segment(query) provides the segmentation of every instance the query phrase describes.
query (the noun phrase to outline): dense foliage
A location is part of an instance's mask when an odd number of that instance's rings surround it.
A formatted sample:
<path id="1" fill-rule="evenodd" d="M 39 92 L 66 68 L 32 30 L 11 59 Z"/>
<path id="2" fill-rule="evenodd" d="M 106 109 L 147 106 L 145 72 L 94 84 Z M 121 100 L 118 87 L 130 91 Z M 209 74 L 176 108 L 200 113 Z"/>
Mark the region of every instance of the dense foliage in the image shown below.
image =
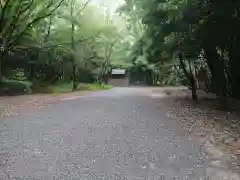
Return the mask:
<path id="1" fill-rule="evenodd" d="M 137 19 L 141 22 L 145 32 L 139 37 L 134 46 L 132 60 L 139 66 L 145 67 L 145 73 L 148 78 L 149 83 L 154 83 L 155 75 L 160 76 L 156 71 L 167 72 L 173 75 L 174 82 L 179 82 L 184 76 L 187 83 L 191 85 L 193 90 L 193 98 L 196 99 L 195 91 L 198 85 L 198 80 L 204 80 L 207 84 L 206 89 L 217 94 L 224 99 L 228 96 L 240 98 L 240 72 L 238 69 L 240 66 L 239 62 L 240 53 L 239 49 L 240 37 L 240 2 L 225 0 L 220 1 L 212 0 L 148 0 L 126 0 L 126 4 L 119 9 L 124 15 L 133 27 Z"/>
<path id="2" fill-rule="evenodd" d="M 240 54 L 238 50 L 240 41 L 240 13 L 240 5 L 239 1 L 189 0 L 127 0 L 118 10 L 122 18 L 92 4 L 90 0 L 25 0 L 21 1 L 9 0 L 1 0 L 0 9 L 0 41 L 1 45 L 0 58 L 0 81 L 2 85 L 9 80 L 19 78 L 33 82 L 42 81 L 53 84 L 62 81 L 73 82 L 73 90 L 77 88 L 78 82 L 104 82 L 107 74 L 112 67 L 128 67 L 130 61 L 132 65 L 130 70 L 131 80 L 145 82 L 149 84 L 180 84 L 189 85 L 192 90 L 193 98 L 197 100 L 196 89 L 204 82 L 204 89 L 218 94 L 223 100 L 227 97 L 239 98 L 240 83 L 239 60 Z"/>
<path id="3" fill-rule="evenodd" d="M 122 62 L 124 55 L 122 49 L 127 46 L 128 42 L 123 41 L 124 39 L 122 29 L 117 27 L 115 23 L 112 21 L 113 17 L 109 13 L 105 12 L 94 4 L 89 0 L 23 0 L 19 1 L 11 0 L 1 0 L 0 9 L 0 41 L 1 45 L 0 58 L 0 80 L 2 87 L 7 82 L 13 80 L 23 80 L 31 82 L 45 82 L 52 84 L 62 81 L 73 82 L 73 90 L 75 90 L 79 82 L 92 82 L 96 81 L 102 83 L 111 66 Z"/>

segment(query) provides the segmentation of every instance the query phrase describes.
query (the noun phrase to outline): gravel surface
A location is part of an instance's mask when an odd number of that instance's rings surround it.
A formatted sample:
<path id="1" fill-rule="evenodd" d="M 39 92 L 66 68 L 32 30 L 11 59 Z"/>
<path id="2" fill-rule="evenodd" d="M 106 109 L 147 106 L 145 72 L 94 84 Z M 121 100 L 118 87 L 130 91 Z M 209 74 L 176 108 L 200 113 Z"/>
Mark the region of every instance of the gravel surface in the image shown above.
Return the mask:
<path id="1" fill-rule="evenodd" d="M 18 116 L 6 118 L 0 122 L 0 180 L 79 180 L 83 179 L 90 180 L 142 180 L 198 180 L 218 179 L 229 180 L 239 180 L 238 175 L 230 171 L 219 162 L 208 157 L 203 153 L 204 149 L 199 145 L 196 140 L 186 136 L 184 130 L 178 125 L 176 121 L 166 117 L 167 109 L 162 98 L 161 94 L 153 94 L 151 88 L 114 88 L 114 89 L 85 96 L 76 98 L 70 98 L 58 104 L 50 105 L 42 109 L 36 109 Z"/>

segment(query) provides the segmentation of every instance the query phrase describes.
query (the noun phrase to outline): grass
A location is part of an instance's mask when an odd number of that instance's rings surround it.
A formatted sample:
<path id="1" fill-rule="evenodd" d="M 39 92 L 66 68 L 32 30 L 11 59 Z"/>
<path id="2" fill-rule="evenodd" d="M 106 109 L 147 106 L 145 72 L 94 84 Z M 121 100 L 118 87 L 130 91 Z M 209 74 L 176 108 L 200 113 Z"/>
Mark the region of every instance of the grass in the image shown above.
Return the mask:
<path id="1" fill-rule="evenodd" d="M 42 84 L 36 84 L 35 88 L 34 86 L 33 88 L 33 92 L 36 93 L 43 93 L 48 94 L 59 95 L 65 93 L 72 92 L 72 83 L 59 83 L 55 85 L 44 84 L 44 83 Z M 105 90 L 113 88 L 111 87 L 113 86 L 102 84 L 97 84 L 93 83 L 93 84 L 80 83 L 77 88 L 76 91 L 92 91 Z"/>
<path id="2" fill-rule="evenodd" d="M 43 92 L 47 94 L 60 95 L 60 94 L 72 92 L 72 83 L 60 83 L 62 84 L 53 85 L 48 85 L 43 88 L 45 89 L 39 88 L 38 87 L 38 91 L 43 93 Z M 76 90 L 74 91 L 92 91 L 103 90 L 110 89 L 111 87 L 111 86 L 95 84 L 79 84 Z"/>
<path id="3" fill-rule="evenodd" d="M 18 95 L 34 93 L 39 93 L 48 94 L 59 95 L 65 93 L 72 92 L 72 83 L 58 83 L 54 85 L 45 83 L 46 82 L 34 82 L 34 83 L 27 81 L 8 80 L 4 80 L 4 81 L 0 86 L 0 95 L 13 95 L 11 96 Z M 94 91 L 111 89 L 113 87 L 112 86 L 104 84 L 99 84 L 95 83 L 89 84 L 84 83 L 80 83 L 77 88 L 76 91 Z"/>
<path id="4" fill-rule="evenodd" d="M 78 88 L 78 89 L 83 90 L 88 90 L 92 91 L 101 90 L 107 90 L 112 88 L 112 86 L 111 85 L 103 84 L 99 84 L 93 83 L 95 84 L 80 84 Z"/>

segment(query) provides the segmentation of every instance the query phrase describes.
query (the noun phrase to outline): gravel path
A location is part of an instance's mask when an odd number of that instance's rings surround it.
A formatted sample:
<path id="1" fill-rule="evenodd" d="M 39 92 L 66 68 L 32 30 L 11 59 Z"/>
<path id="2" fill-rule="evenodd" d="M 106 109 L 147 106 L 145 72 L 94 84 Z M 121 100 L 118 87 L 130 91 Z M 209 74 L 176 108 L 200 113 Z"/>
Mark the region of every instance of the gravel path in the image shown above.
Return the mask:
<path id="1" fill-rule="evenodd" d="M 45 108 L 25 113 L 15 117 L 10 117 L 0 121 L 0 180 L 79 180 L 83 179 L 90 180 L 167 180 L 222 179 L 238 180 L 237 174 L 229 171 L 214 161 L 206 157 L 197 142 L 186 136 L 183 130 L 175 121 L 166 117 L 167 110 L 160 96 L 152 94 L 152 90 L 148 88 L 115 88 L 108 91 L 94 93 L 94 94 L 77 98 L 70 98 L 57 104 L 50 105 Z"/>

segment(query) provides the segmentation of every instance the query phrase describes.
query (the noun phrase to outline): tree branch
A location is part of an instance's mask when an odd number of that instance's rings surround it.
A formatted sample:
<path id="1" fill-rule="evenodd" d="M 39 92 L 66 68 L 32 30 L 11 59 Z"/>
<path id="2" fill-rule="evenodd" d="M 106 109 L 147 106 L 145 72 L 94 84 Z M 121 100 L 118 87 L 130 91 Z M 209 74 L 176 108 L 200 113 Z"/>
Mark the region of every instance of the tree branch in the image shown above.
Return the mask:
<path id="1" fill-rule="evenodd" d="M 90 2 L 92 0 L 88 0 L 84 3 L 83 7 L 78 11 L 80 12 L 77 12 L 76 16 L 77 14 L 77 16 L 81 14 L 85 9 Z"/>
<path id="2" fill-rule="evenodd" d="M 23 5 L 21 3 L 20 6 L 18 9 L 18 12 L 16 16 L 14 16 L 14 19 L 10 26 L 11 26 L 11 31 L 10 31 L 8 39 L 11 39 L 12 37 L 12 35 L 14 31 L 16 28 L 17 23 L 21 15 L 23 15 L 25 11 L 26 12 L 33 4 L 34 0 L 31 0 L 28 4 L 24 9 L 22 9 Z"/>
<path id="3" fill-rule="evenodd" d="M 1 14 L 0 22 L 0 26 L 2 29 L 3 25 L 3 21 L 5 16 L 5 13 L 9 4 L 11 0 L 6 0 L 6 1 L 3 7 Z"/>
<path id="4" fill-rule="evenodd" d="M 50 35 L 51 28 L 52 20 L 52 16 L 50 16 L 49 19 L 49 21 L 47 33 L 43 41 L 43 43 L 45 43 L 49 37 Z"/>
<path id="5" fill-rule="evenodd" d="M 62 4 L 65 0 L 61 0 L 56 7 L 49 12 L 49 13 L 42 16 L 40 16 L 36 18 L 29 23 L 27 25 L 16 37 L 17 38 L 13 39 L 11 43 L 9 44 L 14 44 L 19 38 L 23 36 L 26 31 L 33 25 L 40 21 L 41 19 L 51 16 Z"/>

